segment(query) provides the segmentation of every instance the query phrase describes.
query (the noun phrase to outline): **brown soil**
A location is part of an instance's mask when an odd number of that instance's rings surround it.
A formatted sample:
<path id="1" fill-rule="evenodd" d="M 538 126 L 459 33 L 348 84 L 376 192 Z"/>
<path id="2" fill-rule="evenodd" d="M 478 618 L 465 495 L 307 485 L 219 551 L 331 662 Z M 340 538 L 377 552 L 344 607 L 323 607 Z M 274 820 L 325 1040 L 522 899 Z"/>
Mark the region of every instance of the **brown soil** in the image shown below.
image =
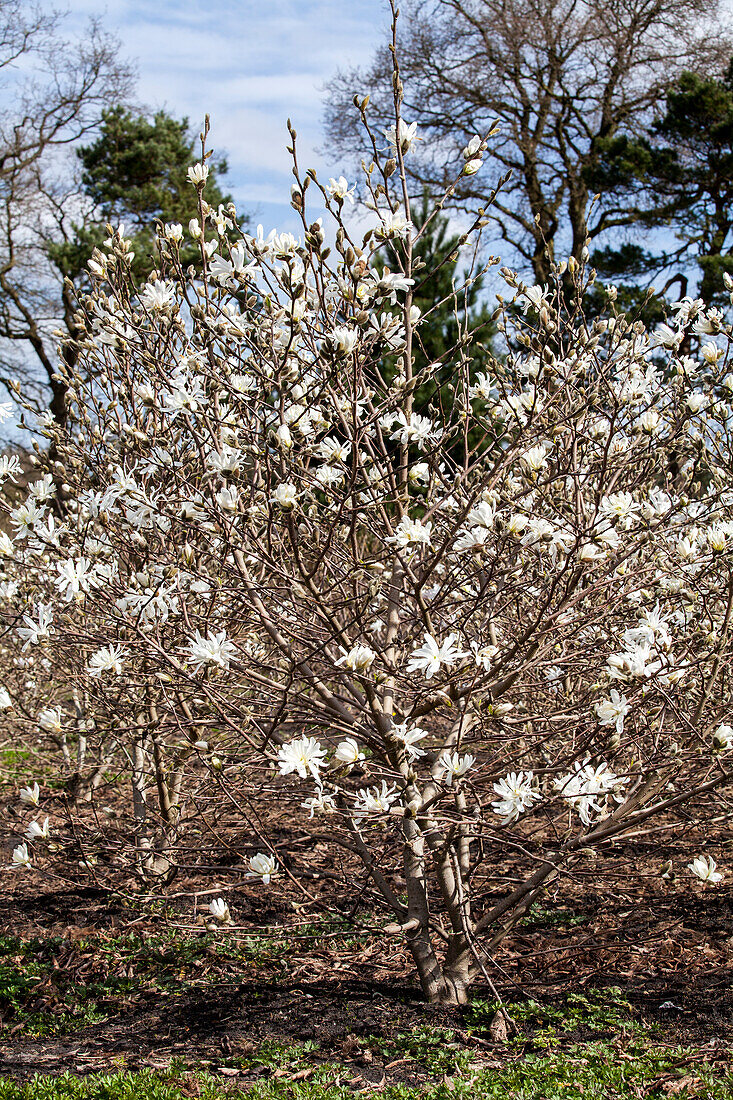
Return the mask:
<path id="1" fill-rule="evenodd" d="M 289 941 L 286 958 L 212 960 L 192 982 L 155 991 L 140 985 L 134 994 L 116 996 L 103 1004 L 109 1019 L 48 1038 L 25 1038 L 10 1020 L 0 1036 L 0 1073 L 22 1079 L 35 1073 L 86 1072 L 117 1067 L 165 1066 L 176 1056 L 189 1065 L 218 1064 L 253 1054 L 264 1041 L 320 1044 L 312 1058 L 342 1062 L 355 1081 L 377 1083 L 420 1079 L 420 1067 L 401 1065 L 359 1039 L 389 1037 L 430 1025 L 446 1026 L 485 1059 L 502 1055 L 488 1035 L 467 1035 L 464 1011 L 435 1009 L 422 1003 L 411 962 L 398 942 L 377 932 L 388 915 L 374 910 L 362 880 L 364 906 L 354 907 L 354 892 L 342 881 L 342 853 L 280 819 L 270 827 L 282 852 L 290 851 L 292 871 L 306 873 L 311 902 L 283 876 L 274 889 L 265 891 L 245 878 L 242 861 L 248 850 L 233 831 L 225 863 L 212 847 L 166 889 L 166 909 L 134 901 L 130 878 L 116 895 L 100 887 L 73 861 L 60 869 L 68 881 L 34 872 L 0 876 L 0 928 L 3 934 L 28 939 L 63 938 L 58 967 L 79 973 L 79 980 L 99 981 L 114 963 L 96 958 L 88 937 L 111 940 L 127 933 L 155 938 L 173 929 L 194 937 L 204 932 L 193 916 L 220 890 L 227 899 L 237 925 L 221 935 L 236 939 L 284 929 Z M 718 831 L 712 839 L 692 831 L 673 840 L 673 833 L 621 842 L 598 854 L 581 855 L 498 952 L 493 979 L 507 1001 L 532 997 L 550 1004 L 572 991 L 619 986 L 642 1022 L 660 1024 L 661 1041 L 713 1050 L 733 1039 L 733 906 L 732 833 Z M 322 919 L 325 911 L 362 920 L 350 942 L 342 934 L 299 941 L 304 922 Z M 692 853 L 711 850 L 727 873 L 723 883 L 713 889 L 697 885 L 685 869 Z M 486 888 L 484 903 L 503 895 L 506 885 L 499 881 Z M 659 874 L 662 862 L 672 860 L 677 877 L 667 882 Z M 17 834 L 14 817 L 6 817 L 6 848 Z M 501 870 L 508 879 L 523 870 L 519 859 Z M 476 996 L 492 997 L 479 987 Z"/>

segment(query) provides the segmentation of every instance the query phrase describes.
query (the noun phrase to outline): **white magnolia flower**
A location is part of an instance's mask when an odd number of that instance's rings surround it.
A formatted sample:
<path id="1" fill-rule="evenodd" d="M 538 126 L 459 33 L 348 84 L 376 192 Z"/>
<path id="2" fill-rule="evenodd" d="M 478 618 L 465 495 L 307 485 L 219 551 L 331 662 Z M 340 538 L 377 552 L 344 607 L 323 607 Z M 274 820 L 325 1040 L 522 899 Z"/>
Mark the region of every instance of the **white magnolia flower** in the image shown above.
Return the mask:
<path id="1" fill-rule="evenodd" d="M 671 305 L 671 310 L 675 315 L 679 323 L 686 324 L 703 312 L 705 308 L 705 303 L 703 299 L 693 299 L 689 296 L 686 296 Z"/>
<path id="2" fill-rule="evenodd" d="M 219 204 L 217 211 L 209 216 L 216 226 L 219 236 L 225 236 L 227 230 L 233 228 L 233 223 L 228 216 L 223 204 Z"/>
<path id="3" fill-rule="evenodd" d="M 418 759 L 425 755 L 425 751 L 419 747 L 419 742 L 423 740 L 428 735 L 428 731 L 416 726 L 408 729 L 407 722 L 393 725 L 391 735 L 404 746 L 407 755 L 409 759 Z"/>
<path id="4" fill-rule="evenodd" d="M 27 805 L 38 806 L 40 799 L 40 788 L 38 783 L 34 782 L 33 787 L 29 786 L 21 789 L 19 797 L 21 802 Z"/>
<path id="5" fill-rule="evenodd" d="M 639 420 L 639 426 L 643 432 L 653 435 L 659 427 L 661 421 L 660 414 L 654 409 L 649 409 L 643 413 Z"/>
<path id="6" fill-rule="evenodd" d="M 599 515 L 604 518 L 618 520 L 624 530 L 629 530 L 641 510 L 641 505 L 635 501 L 630 492 L 622 491 L 604 496 L 599 505 Z"/>
<path id="7" fill-rule="evenodd" d="M 463 158 L 468 161 L 475 157 L 480 151 L 482 147 L 482 138 L 478 135 L 474 135 L 467 144 L 462 151 Z"/>
<path id="8" fill-rule="evenodd" d="M 239 448 L 227 445 L 222 445 L 219 450 L 212 448 L 207 455 L 206 460 L 206 464 L 208 468 L 222 475 L 237 474 L 242 460 L 242 453 Z"/>
<path id="9" fill-rule="evenodd" d="M 298 495 L 296 486 L 289 482 L 285 482 L 279 484 L 274 491 L 272 496 L 269 501 L 276 504 L 285 511 L 293 508 L 297 501 Z"/>
<path id="10" fill-rule="evenodd" d="M 175 303 L 175 288 L 172 282 L 159 280 L 153 283 L 146 283 L 139 295 L 141 304 L 147 309 L 153 312 L 165 312 Z"/>
<path id="11" fill-rule="evenodd" d="M 341 326 L 334 329 L 331 336 L 331 339 L 334 350 L 339 356 L 344 357 L 350 354 L 358 344 L 359 336 L 358 330 L 349 328 L 344 326 Z"/>
<path id="12" fill-rule="evenodd" d="M 707 407 L 709 399 L 706 394 L 696 392 L 689 395 L 686 400 L 687 406 L 691 413 L 695 414 Z"/>
<path id="13" fill-rule="evenodd" d="M 379 211 L 379 215 L 381 223 L 379 230 L 379 236 L 387 238 L 394 237 L 407 238 L 414 228 L 412 221 L 407 218 L 400 208 L 395 211 L 388 209 Z"/>
<path id="14" fill-rule="evenodd" d="M 121 674 L 126 651 L 120 646 L 111 645 L 101 648 L 89 659 L 88 670 L 91 677 L 98 678 L 105 672 L 114 672 L 116 676 Z"/>
<path id="15" fill-rule="evenodd" d="M 414 142 L 421 139 L 416 136 L 418 124 L 415 122 L 409 124 L 400 118 L 397 129 L 394 124 L 384 131 L 384 135 L 392 149 L 396 152 L 399 144 L 402 153 L 406 153 Z"/>
<path id="16" fill-rule="evenodd" d="M 492 533 L 485 527 L 477 527 L 461 531 L 453 547 L 454 551 L 458 553 L 466 551 L 476 552 L 492 541 Z"/>
<path id="17" fill-rule="evenodd" d="M 357 821 L 368 815 L 381 815 L 389 813 L 392 805 L 396 802 L 399 796 L 394 785 L 389 787 L 383 779 L 381 785 L 359 791 L 355 800 L 355 817 Z"/>
<path id="18" fill-rule="evenodd" d="M 424 524 L 418 519 L 412 519 L 405 515 L 396 528 L 394 536 L 390 536 L 384 541 L 402 548 L 421 545 L 430 546 L 432 522 Z"/>
<path id="19" fill-rule="evenodd" d="M 348 182 L 342 174 L 338 179 L 330 178 L 328 188 L 329 193 L 333 196 L 343 201 L 347 199 L 350 203 L 354 204 L 354 194 L 356 187 L 355 183 L 350 189 Z"/>
<path id="20" fill-rule="evenodd" d="M 364 753 L 360 751 L 360 747 L 354 738 L 347 738 L 339 743 L 334 752 L 333 759 L 338 761 L 343 764 L 352 765 L 360 761 L 364 760 Z"/>
<path id="21" fill-rule="evenodd" d="M 93 587 L 97 587 L 99 579 L 96 567 L 88 561 L 84 556 L 76 560 L 70 559 L 56 565 L 58 576 L 55 580 L 56 585 L 61 593 L 65 595 L 65 600 L 69 602 L 82 593 L 89 593 Z"/>
<path id="22" fill-rule="evenodd" d="M 384 266 L 383 272 L 377 283 L 375 288 L 365 283 L 360 284 L 370 294 L 376 293 L 382 298 L 387 298 L 392 304 L 396 304 L 398 292 L 405 292 L 416 283 L 414 279 L 408 278 L 400 271 L 393 272 Z M 376 275 L 372 274 L 373 279 L 377 279 Z"/>
<path id="23" fill-rule="evenodd" d="M 26 842 L 23 842 L 13 849 L 12 856 L 12 862 L 11 867 L 15 869 L 24 868 L 29 868 L 31 865 L 31 856 Z"/>
<path id="24" fill-rule="evenodd" d="M 665 347 L 669 349 L 677 350 L 680 346 L 685 336 L 685 329 L 673 329 L 665 323 L 661 323 L 654 334 L 657 345 Z"/>
<path id="25" fill-rule="evenodd" d="M 699 556 L 699 549 L 696 543 L 693 539 L 687 537 L 683 537 L 677 540 L 676 547 L 677 554 L 681 561 L 685 563 L 692 563 L 696 561 Z"/>
<path id="26" fill-rule="evenodd" d="M 278 427 L 275 434 L 277 443 L 280 448 L 286 451 L 292 449 L 294 443 L 292 433 L 288 424 L 281 423 Z"/>
<path id="27" fill-rule="evenodd" d="M 408 477 L 411 484 L 416 485 L 428 485 L 430 478 L 430 468 L 428 462 L 419 462 L 410 467 L 408 473 Z"/>
<path id="28" fill-rule="evenodd" d="M 49 838 L 50 834 L 49 822 L 49 818 L 47 815 L 42 825 L 35 820 L 31 821 L 24 835 L 27 841 L 35 841 Z"/>
<path id="29" fill-rule="evenodd" d="M 450 753 L 446 751 L 441 754 L 436 762 L 437 777 L 446 781 L 451 786 L 455 779 L 461 778 L 469 771 L 476 761 L 475 755 L 467 754 L 461 756 L 456 752 Z"/>
<path id="30" fill-rule="evenodd" d="M 474 134 L 467 146 L 463 148 L 462 156 L 465 163 L 463 166 L 463 174 L 469 176 L 474 176 L 478 172 L 483 160 L 483 153 L 485 146 L 478 134 Z"/>
<path id="31" fill-rule="evenodd" d="M 619 735 L 623 732 L 625 715 L 632 709 L 625 696 L 621 696 L 615 688 L 610 691 L 610 699 L 596 703 L 594 708 L 600 725 L 614 725 L 616 730 Z"/>
<path id="32" fill-rule="evenodd" d="M 543 444 L 528 449 L 521 457 L 520 462 L 523 469 L 529 475 L 534 476 L 541 471 L 547 462 L 547 458 L 548 448 Z"/>
<path id="33" fill-rule="evenodd" d="M 230 668 L 230 661 L 237 651 L 233 643 L 229 641 L 225 630 L 215 633 L 209 631 L 205 638 L 198 629 L 194 637 L 190 639 L 187 652 L 189 662 L 197 673 L 202 668 L 209 664 L 226 669 Z"/>
<path id="34" fill-rule="evenodd" d="M 706 536 L 707 541 L 713 551 L 717 553 L 721 553 L 725 551 L 727 546 L 728 534 L 727 530 L 719 525 L 714 525 L 706 530 Z"/>
<path id="35" fill-rule="evenodd" d="M 482 500 L 473 506 L 466 519 L 466 527 L 477 526 L 489 530 L 493 529 L 495 525 L 497 512 L 496 506 L 488 501 Z"/>
<path id="36" fill-rule="evenodd" d="M 53 479 L 51 475 L 47 474 L 29 485 L 29 493 L 36 501 L 43 502 L 47 502 L 53 497 L 55 490 Z"/>
<path id="37" fill-rule="evenodd" d="M 511 773 L 493 785 L 493 789 L 499 797 L 492 805 L 494 812 L 505 818 L 508 824 L 515 822 L 521 814 L 532 806 L 533 802 L 541 800 L 541 795 L 532 788 L 533 771 L 523 772 Z"/>
<path id="38" fill-rule="evenodd" d="M 451 667 L 469 654 L 459 649 L 456 644 L 458 636 L 455 632 L 450 634 L 440 646 L 431 633 L 425 632 L 423 645 L 411 653 L 406 669 L 407 674 L 421 670 L 427 679 L 431 679 L 444 666 Z"/>
<path id="39" fill-rule="evenodd" d="M 419 414 L 411 413 L 409 421 L 401 410 L 392 422 L 398 426 L 393 428 L 390 438 L 406 446 L 413 443 L 421 450 L 429 443 L 434 441 L 438 438 L 439 434 L 431 419 Z"/>
<path id="40" fill-rule="evenodd" d="M 103 253 L 96 247 L 93 252 L 93 256 L 87 261 L 87 265 L 94 276 L 101 279 L 106 278 L 109 259 L 107 255 Z"/>
<path id="41" fill-rule="evenodd" d="M 40 728 L 45 731 L 53 734 L 57 734 L 61 733 L 62 727 L 62 714 L 60 706 L 54 707 L 45 707 L 39 712 L 38 721 Z"/>
<path id="42" fill-rule="evenodd" d="M 485 671 L 489 671 L 493 660 L 500 651 L 498 647 L 491 644 L 483 646 L 473 640 L 470 644 L 476 667 L 481 668 Z"/>
<path id="43" fill-rule="evenodd" d="M 335 666 L 343 666 L 351 671 L 367 671 L 375 660 L 376 654 L 369 646 L 361 645 L 357 645 L 347 652 L 343 651 L 343 655 L 335 661 Z"/>
<path id="44" fill-rule="evenodd" d="M 350 442 L 339 440 L 334 437 L 325 437 L 319 441 L 316 451 L 316 455 L 330 464 L 346 464 L 351 453 L 352 446 Z"/>
<path id="45" fill-rule="evenodd" d="M 223 511 L 233 513 L 237 511 L 239 504 L 239 492 L 234 486 L 229 487 L 225 487 L 215 494 L 215 498 L 219 506 Z"/>
<path id="46" fill-rule="evenodd" d="M 728 751 L 733 745 L 733 727 L 726 724 L 721 724 L 713 735 L 713 742 L 714 748 L 721 752 Z"/>
<path id="47" fill-rule="evenodd" d="M 166 390 L 162 393 L 162 404 L 172 415 L 172 419 L 176 419 L 181 412 L 197 412 L 204 398 L 202 386 L 199 379 L 188 376 L 183 371 L 172 376 L 170 389 Z"/>
<path id="48" fill-rule="evenodd" d="M 21 473 L 21 467 L 20 460 L 18 455 L 0 455 L 0 479 L 8 478 L 13 482 L 17 481 L 15 475 Z"/>
<path id="49" fill-rule="evenodd" d="M 44 520 L 47 510 L 45 504 L 29 497 L 21 504 L 11 511 L 10 516 L 12 523 L 17 529 L 15 536 L 16 540 L 23 539 L 34 532 L 35 528 Z"/>
<path id="50" fill-rule="evenodd" d="M 5 687 L 0 686 L 0 710 L 5 710 L 10 708 L 14 705 L 12 699 L 9 693 Z"/>
<path id="51" fill-rule="evenodd" d="M 336 811 L 336 803 L 332 795 L 324 792 L 322 788 L 317 788 L 316 793 L 300 804 L 302 808 L 309 811 L 309 818 L 313 818 L 314 814 L 330 814 Z"/>
<path id="52" fill-rule="evenodd" d="M 218 922 L 222 924 L 231 924 L 231 914 L 227 903 L 222 897 L 213 899 L 208 906 L 211 916 Z"/>
<path id="53" fill-rule="evenodd" d="M 609 794 L 615 794 L 623 785 L 623 780 L 616 776 L 606 763 L 602 762 L 594 766 L 586 759 L 584 762 L 575 761 L 572 771 L 555 779 L 554 786 L 558 792 L 579 815 L 582 822 L 586 825 L 591 825 L 596 817 L 606 815 L 605 802 Z"/>
<path id="54" fill-rule="evenodd" d="M 528 517 L 520 513 L 516 513 L 510 516 L 506 526 L 507 532 L 514 537 L 521 537 L 529 521 Z"/>
<path id="55" fill-rule="evenodd" d="M 326 487 L 332 487 L 342 481 L 344 477 L 344 472 L 336 467 L 329 465 L 325 465 L 318 468 L 316 472 L 316 479 L 321 486 Z"/>
<path id="56" fill-rule="evenodd" d="M 297 251 L 300 246 L 299 240 L 292 234 L 288 232 L 284 232 L 280 234 L 273 233 L 271 241 L 271 248 L 274 255 L 277 259 L 286 260 L 290 259 Z M 317 224 L 321 225 L 321 219 L 317 219 Z"/>
<path id="57" fill-rule="evenodd" d="M 316 739 L 308 736 L 302 736 L 281 746 L 278 751 L 278 764 L 281 776 L 294 772 L 304 779 L 311 775 L 319 782 L 319 771 L 325 760 L 327 754 Z"/>
<path id="58" fill-rule="evenodd" d="M 258 853 L 250 858 L 248 865 L 250 869 L 247 873 L 246 877 L 251 877 L 260 878 L 263 884 L 269 884 L 273 875 L 276 874 L 278 866 L 275 857 L 262 853 Z"/>
<path id="59" fill-rule="evenodd" d="M 709 856 L 696 856 L 687 868 L 699 879 L 705 883 L 715 884 L 721 881 L 723 877 L 722 873 L 716 870 L 717 865 L 715 860 Z"/>
<path id="60" fill-rule="evenodd" d="M 724 356 L 724 349 L 716 345 L 712 342 L 707 342 L 700 347 L 700 353 L 702 357 L 708 365 L 715 366 L 718 360 Z"/>
<path id="61" fill-rule="evenodd" d="M 531 307 L 539 311 L 541 307 L 545 304 L 545 299 L 548 294 L 548 286 L 536 285 L 521 290 L 521 295 L 525 300 L 523 308 L 525 315 Z"/>
<path id="62" fill-rule="evenodd" d="M 197 187 L 203 186 L 208 178 L 209 170 L 208 166 L 202 163 L 198 163 L 189 167 L 187 171 L 187 179 Z"/>
<path id="63" fill-rule="evenodd" d="M 493 380 L 485 373 L 477 373 L 475 381 L 468 392 L 471 399 L 478 399 L 484 401 L 488 401 L 492 399 L 493 393 Z"/>
<path id="64" fill-rule="evenodd" d="M 481 156 L 477 156 L 465 161 L 463 169 L 463 173 L 468 176 L 476 174 L 482 166 L 483 160 Z"/>

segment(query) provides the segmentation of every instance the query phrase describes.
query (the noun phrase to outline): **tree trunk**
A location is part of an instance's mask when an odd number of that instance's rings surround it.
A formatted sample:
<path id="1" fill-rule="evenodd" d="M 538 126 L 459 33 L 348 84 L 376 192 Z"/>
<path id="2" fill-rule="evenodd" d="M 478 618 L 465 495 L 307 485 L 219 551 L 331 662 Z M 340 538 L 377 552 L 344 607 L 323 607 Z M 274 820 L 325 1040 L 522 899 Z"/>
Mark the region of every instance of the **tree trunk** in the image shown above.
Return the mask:
<path id="1" fill-rule="evenodd" d="M 149 833 L 148 820 L 147 791 L 147 778 L 145 738 L 138 735 L 133 745 L 132 756 L 132 787 L 133 809 L 135 824 L 135 842 L 137 866 L 138 872 L 143 873 L 147 872 L 152 865 L 151 840 Z"/>
<path id="2" fill-rule="evenodd" d="M 470 991 L 471 983 L 469 974 L 464 975 L 449 972 L 445 974 L 445 995 L 440 997 L 437 1003 L 448 1005 L 462 1005 L 467 1004 L 470 998 Z"/>
<path id="3" fill-rule="evenodd" d="M 425 930 L 419 928 L 414 935 L 408 933 L 407 944 L 415 962 L 423 992 L 427 1001 L 434 1004 L 459 1006 L 468 1003 L 472 979 L 468 962 L 465 956 L 460 964 L 452 966 L 442 966 L 439 961 L 430 942 L 429 935 Z"/>

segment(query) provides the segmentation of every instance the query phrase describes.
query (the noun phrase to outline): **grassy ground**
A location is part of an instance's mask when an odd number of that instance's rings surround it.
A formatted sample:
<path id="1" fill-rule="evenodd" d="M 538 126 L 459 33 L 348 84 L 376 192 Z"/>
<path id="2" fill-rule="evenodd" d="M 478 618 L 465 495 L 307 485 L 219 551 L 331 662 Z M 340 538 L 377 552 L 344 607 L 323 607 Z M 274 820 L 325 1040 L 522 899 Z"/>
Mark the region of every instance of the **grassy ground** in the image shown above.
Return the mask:
<path id="1" fill-rule="evenodd" d="M 111 859 L 91 873 L 63 820 L 63 793 L 46 781 L 44 795 L 64 849 L 54 863 L 28 874 L 0 874 L 0 1100 L 338 1100 L 374 1094 L 389 1100 L 662 1100 L 666 1097 L 733 1098 L 733 887 L 730 876 L 733 831 L 716 829 L 713 848 L 703 834 L 614 842 L 599 854 L 579 855 L 570 872 L 538 900 L 497 954 L 495 976 L 508 1016 L 497 1018 L 497 1004 L 481 988 L 465 1010 L 439 1009 L 423 1004 L 405 947 L 381 931 L 387 919 L 363 881 L 355 907 L 353 871 L 340 851 L 309 837 L 287 808 L 267 828 L 295 874 L 307 875 L 308 904 L 284 875 L 267 891 L 245 878 L 251 838 L 238 820 L 231 822 L 226 853 L 202 836 L 192 844 L 190 861 L 161 898 L 146 900 L 136 879 L 123 879 Z M 38 770 L 25 749 L 0 746 L 0 771 L 8 790 L 0 799 L 5 864 L 22 830 L 16 789 Z M 684 872 L 691 852 L 712 850 L 727 873 L 722 885 L 706 890 Z M 488 852 L 487 864 L 501 866 L 502 877 L 485 885 L 484 905 L 497 900 L 525 869 L 519 856 L 500 860 Z M 236 924 L 216 932 L 208 931 L 200 916 L 217 893 L 227 899 Z M 111 845 L 122 817 L 101 811 L 86 826 L 105 830 Z M 124 801 L 111 784 L 99 805 L 124 813 Z M 673 861 L 675 875 L 662 879 L 659 867 Z"/>
<path id="2" fill-rule="evenodd" d="M 471 1011 L 467 1040 L 457 1041 L 453 1030 L 428 1026 L 411 1033 L 397 1033 L 390 1041 L 363 1039 L 360 1044 L 363 1055 L 377 1056 L 412 1067 L 416 1082 L 374 1083 L 384 1100 L 446 1100 L 450 1097 L 477 1100 L 553 1100 L 683 1097 L 720 1098 L 733 1096 L 733 1074 L 727 1064 L 728 1052 L 668 1046 L 631 1020 L 629 1005 L 609 990 L 601 998 L 584 997 L 549 1011 L 511 1005 L 514 1020 L 533 1026 L 531 1042 L 523 1035 L 506 1042 L 500 1059 L 471 1044 L 474 1028 L 480 1040 L 482 1007 Z M 161 1070 L 124 1071 L 89 1075 L 36 1076 L 22 1083 L 0 1079 L 0 1100 L 180 1100 L 193 1096 L 205 1100 L 257 1098 L 300 1100 L 344 1100 L 369 1088 L 349 1064 L 323 1056 L 315 1043 L 290 1046 L 263 1043 L 257 1053 L 224 1061 L 214 1070 L 193 1072 L 175 1063 Z M 601 1037 L 579 1042 L 573 1037 L 581 1016 L 583 1027 L 597 1028 Z"/>
<path id="3" fill-rule="evenodd" d="M 526 997 L 505 1002 L 506 1018 L 497 1020 L 497 1004 L 477 996 L 468 1008 L 450 1014 L 422 1006 L 407 990 L 355 992 L 314 985 L 297 987 L 289 980 L 296 948 L 282 937 L 230 938 L 203 932 L 199 936 L 90 934 L 73 938 L 0 936 L 0 1009 L 5 1024 L 0 1050 L 7 1076 L 0 1076 L 0 1100 L 155 1100 L 271 1098 L 277 1100 L 339 1100 L 376 1090 L 384 1100 L 508 1100 L 594 1100 L 602 1098 L 733 1097 L 733 1070 L 727 1044 L 712 1036 L 704 1043 L 678 1004 L 664 1003 L 650 1013 L 615 986 L 555 996 L 542 1002 Z M 312 950 L 334 949 L 332 925 L 313 922 Z M 354 944 L 354 936 L 340 930 L 337 948 Z"/>

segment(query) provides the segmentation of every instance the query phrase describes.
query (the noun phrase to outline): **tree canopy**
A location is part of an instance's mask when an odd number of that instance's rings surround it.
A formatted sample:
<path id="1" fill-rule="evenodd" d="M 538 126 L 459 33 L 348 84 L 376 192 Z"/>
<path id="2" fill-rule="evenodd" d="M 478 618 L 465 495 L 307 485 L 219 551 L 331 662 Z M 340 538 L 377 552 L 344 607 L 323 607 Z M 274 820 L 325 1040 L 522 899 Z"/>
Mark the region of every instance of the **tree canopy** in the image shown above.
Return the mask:
<path id="1" fill-rule="evenodd" d="M 580 259 L 588 241 L 635 223 L 636 211 L 621 204 L 592 206 L 593 193 L 589 181 L 610 141 L 621 133 L 633 140 L 646 134 L 670 81 L 692 67 L 701 75 L 717 69 L 731 52 L 716 0 L 475 0 L 408 0 L 395 41 L 399 54 L 405 120 L 418 123 L 423 140 L 422 153 L 409 167 L 416 193 L 426 184 L 436 191 L 450 182 L 460 145 L 499 127 L 488 169 L 459 178 L 453 200 L 460 206 L 485 205 L 494 187 L 504 182 L 488 213 L 498 236 L 509 242 L 539 283 L 546 283 L 556 252 Z M 369 69 L 339 73 L 330 86 L 326 122 L 331 146 L 343 154 L 356 154 L 363 145 L 350 105 L 355 88 L 371 92 L 370 115 L 376 134 L 387 124 L 393 102 L 391 49 L 384 46 Z"/>
<path id="2" fill-rule="evenodd" d="M 48 263 L 47 240 L 56 233 L 62 236 L 70 206 L 78 207 L 78 190 L 64 178 L 64 154 L 92 136 L 106 107 L 129 99 L 133 81 L 132 70 L 122 55 L 119 42 L 93 20 L 76 39 L 66 38 L 63 14 L 18 0 L 0 0 L 0 291 L 0 381 L 10 386 L 16 378 L 38 389 L 38 372 L 27 361 L 40 365 L 43 380 L 40 402 L 49 403 L 57 418 L 63 415 L 65 389 L 55 377 L 57 365 L 52 333 L 61 321 L 69 331 L 73 323 L 73 301 Z"/>
<path id="3" fill-rule="evenodd" d="M 631 282 L 624 288 L 627 295 L 639 294 L 639 285 L 653 275 L 666 271 L 669 283 L 678 282 L 683 293 L 694 278 L 699 295 L 708 303 L 727 300 L 722 278 L 723 272 L 733 273 L 733 62 L 721 76 L 705 76 L 686 71 L 667 89 L 659 115 L 646 132 L 638 137 L 624 131 L 599 143 L 599 159 L 593 171 L 587 173 L 588 184 L 603 193 L 607 203 L 613 198 L 629 207 L 634 224 L 644 232 L 645 245 L 626 243 L 594 253 L 593 261 L 602 273 L 612 278 L 618 274 Z M 656 247 L 649 230 L 668 230 L 662 243 Z"/>
<path id="4" fill-rule="evenodd" d="M 135 252 L 135 271 L 142 274 L 154 252 L 156 222 L 179 223 L 184 227 L 199 214 L 197 194 L 187 178 L 187 170 L 197 157 L 197 135 L 191 131 L 188 118 L 178 119 L 161 110 L 150 117 L 119 105 L 104 112 L 99 134 L 93 142 L 77 149 L 83 194 L 91 202 L 92 210 L 80 225 L 75 223 L 67 240 L 49 242 L 49 257 L 62 273 L 76 281 L 81 277 L 94 247 L 99 247 L 107 236 L 106 224 L 126 224 Z M 220 158 L 211 163 L 205 191 L 206 201 L 215 209 L 232 199 L 220 189 L 219 177 L 227 172 L 226 160 Z M 197 242 L 189 239 L 181 257 L 185 264 L 192 262 L 200 252 Z"/>

